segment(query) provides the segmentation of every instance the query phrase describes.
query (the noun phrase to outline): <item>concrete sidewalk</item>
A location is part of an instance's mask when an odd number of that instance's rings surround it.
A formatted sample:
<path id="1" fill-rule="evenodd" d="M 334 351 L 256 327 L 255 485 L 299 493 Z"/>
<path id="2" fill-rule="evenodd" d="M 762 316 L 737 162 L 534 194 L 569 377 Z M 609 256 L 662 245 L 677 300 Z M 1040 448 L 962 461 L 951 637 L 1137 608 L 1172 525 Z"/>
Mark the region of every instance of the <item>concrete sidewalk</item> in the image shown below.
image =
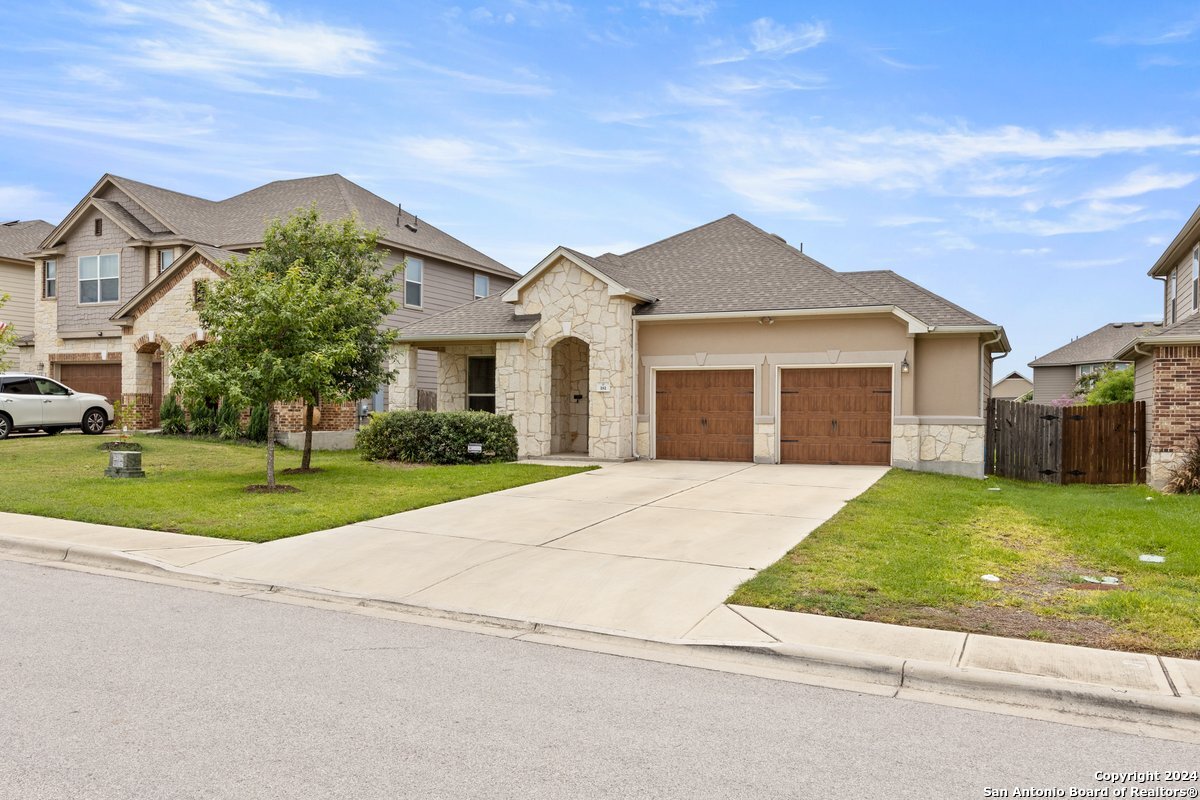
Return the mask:
<path id="1" fill-rule="evenodd" d="M 1098 719 L 1158 724 L 1200 735 L 1200 662 L 729 605 L 722 603 L 736 586 L 772 562 L 879 477 L 880 472 L 641 461 L 263 545 L 0 513 L 0 551 L 40 561 L 57 561 L 249 587 L 281 594 L 360 604 L 389 604 L 408 612 L 522 627 L 530 641 L 549 631 L 576 641 L 604 639 L 610 652 L 643 657 L 655 646 L 677 648 L 665 660 L 706 665 L 685 654 L 719 653 L 807 676 L 808 682 L 952 703 L 985 702 Z"/>

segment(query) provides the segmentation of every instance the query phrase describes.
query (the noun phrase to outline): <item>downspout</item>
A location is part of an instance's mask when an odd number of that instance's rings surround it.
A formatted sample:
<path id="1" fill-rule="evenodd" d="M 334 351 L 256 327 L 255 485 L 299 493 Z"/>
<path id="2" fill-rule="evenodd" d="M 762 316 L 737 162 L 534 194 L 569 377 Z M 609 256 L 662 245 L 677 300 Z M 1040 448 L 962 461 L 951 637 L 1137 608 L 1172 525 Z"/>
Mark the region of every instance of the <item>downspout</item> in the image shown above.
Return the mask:
<path id="1" fill-rule="evenodd" d="M 640 401 L 639 388 L 640 365 L 637 358 L 638 348 L 638 335 L 639 323 L 631 308 L 632 340 L 631 366 L 632 372 L 631 425 L 631 457 L 636 460 L 641 460 L 638 451 L 638 409 Z"/>
<path id="2" fill-rule="evenodd" d="M 1001 341 L 1002 335 L 998 330 L 993 339 L 982 342 L 982 357 L 989 358 L 993 367 L 993 374 L 989 376 L 989 380 L 994 377 L 994 362 L 1008 355 L 1007 351 L 998 357 L 994 354 L 988 353 L 988 347 Z M 987 401 L 983 400 L 982 392 L 981 391 L 980 416 L 987 417 Z M 989 381 L 987 388 L 988 397 L 990 398 L 992 386 Z M 981 373 L 981 389 L 983 375 Z M 981 357 L 981 372 L 983 365 Z"/>

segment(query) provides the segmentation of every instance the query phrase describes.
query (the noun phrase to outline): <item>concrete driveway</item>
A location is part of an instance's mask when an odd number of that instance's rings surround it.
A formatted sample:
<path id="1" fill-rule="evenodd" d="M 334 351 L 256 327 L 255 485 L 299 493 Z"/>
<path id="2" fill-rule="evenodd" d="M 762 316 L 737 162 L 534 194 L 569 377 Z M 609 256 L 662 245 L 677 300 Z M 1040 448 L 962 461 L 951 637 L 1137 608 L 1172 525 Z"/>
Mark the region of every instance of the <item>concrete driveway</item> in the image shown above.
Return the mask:
<path id="1" fill-rule="evenodd" d="M 594 471 L 237 550 L 193 564 L 192 570 L 373 596 L 442 609 L 629 633 L 642 637 L 672 639 L 769 640 L 759 629 L 722 603 L 734 588 L 773 562 L 885 473 L 887 468 L 840 466 L 756 465 L 703 462 L 645 461 L 608 465 Z"/>

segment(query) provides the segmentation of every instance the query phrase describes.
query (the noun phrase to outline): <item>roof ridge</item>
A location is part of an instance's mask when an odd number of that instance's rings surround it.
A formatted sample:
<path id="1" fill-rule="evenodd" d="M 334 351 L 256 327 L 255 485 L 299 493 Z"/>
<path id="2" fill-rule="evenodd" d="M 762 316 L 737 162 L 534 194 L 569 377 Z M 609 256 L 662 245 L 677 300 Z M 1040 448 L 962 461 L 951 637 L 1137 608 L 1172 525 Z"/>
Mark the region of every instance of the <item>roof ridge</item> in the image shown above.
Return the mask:
<path id="1" fill-rule="evenodd" d="M 725 216 L 696 226 L 692 228 L 651 243 L 627 252 L 623 254 L 615 254 L 619 257 L 623 257 L 638 253 L 649 248 L 657 246 L 716 224 L 731 218 L 737 219 L 737 215 L 732 213 Z"/>

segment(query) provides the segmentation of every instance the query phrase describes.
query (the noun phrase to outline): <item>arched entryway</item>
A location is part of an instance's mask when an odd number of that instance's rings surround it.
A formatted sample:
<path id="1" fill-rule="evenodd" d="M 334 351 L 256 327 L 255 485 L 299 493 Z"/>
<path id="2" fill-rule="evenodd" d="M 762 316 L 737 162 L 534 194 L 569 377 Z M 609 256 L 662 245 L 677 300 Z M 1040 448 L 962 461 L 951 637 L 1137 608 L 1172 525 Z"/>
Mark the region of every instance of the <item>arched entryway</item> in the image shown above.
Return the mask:
<path id="1" fill-rule="evenodd" d="M 134 392 L 124 398 L 127 418 L 124 423 L 136 429 L 156 428 L 159 421 L 159 409 L 163 400 L 165 355 L 170 351 L 170 343 L 153 333 L 142 335 L 133 345 L 133 356 Z"/>
<path id="2" fill-rule="evenodd" d="M 569 337 L 561 340 L 552 347 L 551 355 L 551 453 L 578 453 L 585 454 L 589 452 L 588 430 L 589 414 L 589 350 L 586 342 L 574 337 Z"/>

